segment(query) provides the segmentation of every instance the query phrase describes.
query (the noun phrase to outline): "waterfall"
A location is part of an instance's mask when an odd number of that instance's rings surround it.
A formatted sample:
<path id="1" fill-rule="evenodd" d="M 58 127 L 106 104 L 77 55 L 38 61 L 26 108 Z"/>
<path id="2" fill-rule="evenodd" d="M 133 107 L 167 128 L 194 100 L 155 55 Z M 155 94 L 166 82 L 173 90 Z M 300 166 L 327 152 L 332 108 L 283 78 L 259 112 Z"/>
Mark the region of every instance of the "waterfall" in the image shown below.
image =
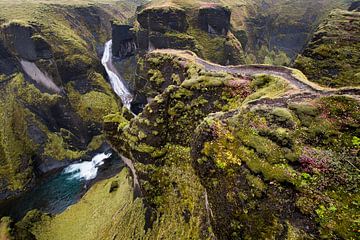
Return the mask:
<path id="1" fill-rule="evenodd" d="M 104 160 L 109 158 L 112 154 L 110 153 L 101 153 L 94 156 L 91 161 L 85 161 L 80 163 L 76 163 L 69 166 L 64 169 L 64 173 L 66 174 L 70 174 L 72 175 L 68 178 L 70 179 L 89 180 L 96 178 L 99 166 L 103 165 L 104 164 Z"/>
<path id="2" fill-rule="evenodd" d="M 113 89 L 117 95 L 121 98 L 123 104 L 126 108 L 130 109 L 130 105 L 133 99 L 133 97 L 129 91 L 124 84 L 122 76 L 118 73 L 113 64 L 112 59 L 112 40 L 109 40 L 105 45 L 104 53 L 101 61 L 106 70 L 107 73 L 111 84 Z"/>

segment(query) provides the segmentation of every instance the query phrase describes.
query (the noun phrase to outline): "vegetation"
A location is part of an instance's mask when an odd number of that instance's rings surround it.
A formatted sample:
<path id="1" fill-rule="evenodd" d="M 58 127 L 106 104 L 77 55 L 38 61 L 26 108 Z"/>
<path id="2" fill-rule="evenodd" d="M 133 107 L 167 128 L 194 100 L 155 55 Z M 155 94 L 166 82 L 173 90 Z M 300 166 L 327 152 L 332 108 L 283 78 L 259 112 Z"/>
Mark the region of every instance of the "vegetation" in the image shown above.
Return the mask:
<path id="1" fill-rule="evenodd" d="M 356 12 L 343 11 L 335 9 L 319 27 L 313 38 L 314 39 L 309 45 L 303 54 L 296 59 L 295 66 L 304 72 L 308 76 L 310 80 L 321 84 L 325 86 L 333 87 L 360 86 L 360 70 L 358 60 L 360 56 L 360 45 L 357 37 L 360 32 L 360 15 Z"/>
<path id="2" fill-rule="evenodd" d="M 33 210 L 16 224 L 6 217 L 0 220 L 0 238 L 39 239 L 281 239 L 357 239 L 359 235 L 359 205 L 360 103 L 356 93 L 332 95 L 332 91 L 310 82 L 304 74 L 296 69 L 252 66 L 243 71 L 258 72 L 261 67 L 265 74 L 236 74 L 231 72 L 238 67 L 228 67 L 228 72 L 214 71 L 223 68 L 200 60 L 190 51 L 156 50 L 146 54 L 140 51 L 139 55 L 122 63 L 128 75 L 133 75 L 135 60 L 138 66 L 129 84 L 134 91 L 136 104 L 147 104 L 137 116 L 120 105 L 102 75 L 95 48 L 106 39 L 108 28 L 102 23 L 93 25 L 91 16 L 100 14 L 107 20 L 119 14 L 108 9 L 118 3 L 104 0 L 99 6 L 95 3 L 88 5 L 79 0 L 78 5 L 38 3 L 28 10 L 31 17 L 13 23 L 30 28 L 37 33 L 33 37 L 50 43 L 52 60 L 34 60 L 41 69 L 51 75 L 62 90 L 59 94 L 50 93 L 16 72 L 9 78 L 0 76 L 0 118 L 5 124 L 0 130 L 0 187 L 8 192 L 25 189 L 34 176 L 33 166 L 36 159 L 75 160 L 100 147 L 106 138 L 121 155 L 126 157 L 133 176 L 125 169 L 115 176 L 95 184 L 80 201 L 58 215 L 52 216 Z M 298 12 L 300 1 L 274 1 L 266 8 L 267 1 L 236 1 L 226 0 L 213 2 L 226 3 L 233 11 L 231 31 L 226 34 L 213 34 L 199 29 L 197 11 L 199 7 L 216 8 L 209 3 L 172 0 L 168 1 L 153 1 L 139 8 L 139 14 L 147 10 L 158 18 L 185 12 L 184 30 L 172 30 L 171 21 L 158 20 L 159 26 L 136 27 L 138 35 L 148 31 L 143 40 L 155 39 L 169 47 L 196 51 L 201 57 L 221 64 L 260 62 L 273 65 L 289 65 L 291 56 L 283 42 L 299 36 L 299 43 L 289 46 L 296 52 L 298 46 L 311 31 L 320 17 L 336 4 L 331 0 L 327 4 L 317 1 L 308 2 L 308 9 Z M 303 57 L 299 56 L 296 64 L 302 65 L 314 82 L 325 83 L 329 79 L 311 77 L 312 68 L 329 66 L 312 64 L 316 61 L 334 61 L 342 67 L 342 74 L 333 74 L 330 86 L 356 85 L 356 62 L 350 54 L 347 59 L 334 48 L 338 46 L 347 54 L 353 50 L 356 58 L 356 42 L 350 43 L 311 42 Z M 50 120 L 42 117 L 55 109 L 66 116 L 81 124 L 74 126 L 64 118 L 60 120 L 63 125 L 51 130 Z M 34 9 L 51 13 L 54 17 L 45 23 L 44 18 L 31 13 Z M 14 46 L 2 39 L 13 56 L 20 54 Z M 356 14 L 336 11 L 354 19 L 354 30 L 357 26 Z M 82 144 L 74 143 L 79 132 Z M 303 58 L 314 60 L 308 67 Z M 304 56 L 311 51 L 317 52 L 314 56 Z M 332 21 L 344 23 L 334 15 Z M 277 68 L 281 75 L 273 75 Z M 245 45 L 249 54 L 244 54 Z"/>

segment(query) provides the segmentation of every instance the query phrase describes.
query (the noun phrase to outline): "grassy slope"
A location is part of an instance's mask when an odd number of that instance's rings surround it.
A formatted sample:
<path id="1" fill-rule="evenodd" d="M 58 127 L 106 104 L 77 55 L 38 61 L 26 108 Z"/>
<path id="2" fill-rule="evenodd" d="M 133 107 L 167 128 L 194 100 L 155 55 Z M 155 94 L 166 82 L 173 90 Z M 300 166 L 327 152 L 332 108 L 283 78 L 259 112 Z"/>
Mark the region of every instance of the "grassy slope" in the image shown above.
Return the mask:
<path id="1" fill-rule="evenodd" d="M 80 202 L 70 207 L 64 212 L 51 219 L 46 217 L 34 227 L 33 232 L 36 236 L 38 240 L 47 240 L 49 239 L 58 240 L 85 239 L 90 240 L 102 239 L 101 237 L 113 224 L 112 219 L 121 219 L 129 215 L 143 214 L 142 206 L 140 199 L 133 201 L 133 194 L 130 180 L 128 176 L 128 172 L 125 168 L 123 171 L 113 178 L 99 182 L 92 187 L 81 200 Z M 137 219 L 136 226 L 139 226 L 136 230 L 140 234 L 143 230 L 141 227 L 141 219 Z M 112 185 L 118 184 L 119 188 L 111 193 L 109 192 Z M 133 233 L 129 231 L 127 238 Z"/>

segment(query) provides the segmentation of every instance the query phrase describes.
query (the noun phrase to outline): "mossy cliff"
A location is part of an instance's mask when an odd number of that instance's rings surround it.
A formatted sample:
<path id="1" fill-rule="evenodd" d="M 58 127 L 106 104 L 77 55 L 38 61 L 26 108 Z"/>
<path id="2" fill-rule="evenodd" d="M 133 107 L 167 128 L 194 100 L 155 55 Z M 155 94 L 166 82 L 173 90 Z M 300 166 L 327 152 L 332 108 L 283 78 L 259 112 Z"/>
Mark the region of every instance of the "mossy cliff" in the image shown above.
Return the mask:
<path id="1" fill-rule="evenodd" d="M 269 1 L 271 0 L 259 1 L 247 1 L 243 4 L 236 4 L 238 1 L 228 1 L 233 13 L 232 23 L 234 27 L 233 33 L 240 39 L 242 44 L 245 45 L 247 54 L 247 63 L 253 63 L 253 62 L 279 65 L 290 64 L 289 60 L 294 59 L 303 49 L 313 34 L 315 29 L 326 15 L 333 9 L 338 7 L 347 8 L 348 1 L 336 0 L 297 0 L 289 1 L 283 0 Z"/>
<path id="2" fill-rule="evenodd" d="M 208 60 L 225 65 L 226 64 L 240 64 L 245 62 L 242 45 L 235 37 L 230 30 L 230 21 L 231 11 L 222 5 L 212 4 L 193 5 L 195 6 L 187 9 L 186 4 L 178 2 L 174 3 L 170 2 L 165 4 L 154 1 L 147 4 L 139 8 L 135 25 L 137 32 L 137 39 L 139 48 L 143 50 L 158 48 L 162 49 L 167 48 L 190 50 L 195 52 L 202 57 Z"/>
<path id="3" fill-rule="evenodd" d="M 64 166 L 70 162 L 81 157 L 86 157 L 87 152 L 93 151 L 100 147 L 102 131 L 102 116 L 116 112 L 121 105 L 104 77 L 104 72 L 99 59 L 104 42 L 111 37 L 110 20 L 116 18 L 120 21 L 134 12 L 136 7 L 135 3 L 124 3 L 120 4 L 109 1 L 98 4 L 91 4 L 85 2 L 55 4 L 47 3 L 20 3 L 15 1 L 11 3 L 0 1 L 0 54 L 0 89 L 1 93 L 0 112 L 0 120 L 2 124 L 0 131 L 0 164 L 1 168 L 0 179 L 0 199 L 6 198 L 33 186 L 37 176 L 35 172 L 40 174 Z M 120 14 L 116 9 L 126 9 Z"/>
<path id="4" fill-rule="evenodd" d="M 149 80 L 148 84 L 154 83 L 154 91 L 161 91 L 161 95 L 153 91 L 149 97 L 153 97 L 153 93 L 157 95 L 136 118 L 130 117 L 125 113 L 119 113 L 105 118 L 105 129 L 111 142 L 122 154 L 135 160 L 134 165 L 139 179 L 145 206 L 148 210 L 149 217 L 148 232 L 154 236 L 159 236 L 154 231 L 163 224 L 167 224 L 177 230 L 163 237 L 170 240 L 173 236 L 178 239 L 206 239 L 213 236 L 208 215 L 205 190 L 201 185 L 192 167 L 190 153 L 190 145 L 195 128 L 207 114 L 225 109 L 230 107 L 230 99 L 242 101 L 250 92 L 249 81 L 224 73 L 215 73 L 207 72 L 194 62 L 188 62 L 187 59 L 168 54 L 152 53 L 147 57 L 144 66 L 157 63 L 153 70 L 164 77 L 164 81 Z M 173 64 L 177 66 L 174 75 L 181 75 L 173 78 L 167 76 Z M 162 86 L 157 86 L 161 81 L 164 85 L 162 90 Z"/>
<path id="5" fill-rule="evenodd" d="M 353 86 L 360 86 L 360 66 L 359 62 L 360 54 L 360 13 L 355 11 L 333 10 L 318 28 L 310 42 L 302 54 L 298 56 L 295 62 L 295 66 L 301 70 L 313 81 L 323 85 L 332 87 Z"/>
<path id="6" fill-rule="evenodd" d="M 322 97 L 316 95 L 298 94 L 287 80 L 265 74 L 245 77 L 223 73 L 207 72 L 203 65 L 195 63 L 190 52 L 167 54 L 162 51 L 154 51 L 145 57 L 142 66 L 145 70 L 144 84 L 154 91 L 144 91 L 147 98 L 153 98 L 137 117 L 128 116 L 126 112 L 108 116 L 105 120 L 105 128 L 112 145 L 132 160 L 137 173 L 146 208 L 150 210 L 150 223 L 168 221 L 168 205 L 176 199 L 177 205 L 173 205 L 172 211 L 183 212 L 178 218 L 186 220 L 188 215 L 190 220 L 185 222 L 196 232 L 187 232 L 194 238 L 204 239 L 215 234 L 216 239 L 266 239 L 270 238 L 285 239 L 306 239 L 331 238 L 356 239 L 358 226 L 357 218 L 359 194 L 357 190 L 359 165 L 358 160 L 358 129 L 360 121 L 357 112 L 360 106 L 358 100 L 351 97 L 336 96 Z M 202 197 L 188 199 L 190 192 Z M 182 228 L 184 223 L 180 222 L 175 227 Z M 286 97 L 295 93 L 296 97 Z"/>
<path id="7" fill-rule="evenodd" d="M 278 106 L 257 105 L 231 113 L 224 113 L 209 117 L 197 128 L 192 146 L 193 163 L 202 183 L 207 190 L 212 211 L 214 232 L 222 239 L 246 238 L 251 240 L 256 236 L 261 239 L 271 237 L 283 239 L 357 239 L 359 226 L 357 220 L 359 193 L 357 189 L 359 181 L 359 147 L 352 141 L 358 137 L 359 116 L 355 113 L 360 107 L 359 102 L 345 97 L 326 97 L 304 102 L 288 103 Z"/>
<path id="8" fill-rule="evenodd" d="M 155 0 L 148 4 L 149 8 L 159 9 L 160 8 L 170 8 L 183 10 L 187 13 L 196 12 L 203 7 L 207 9 L 217 5 L 224 6 L 231 11 L 230 22 L 230 30 L 235 37 L 239 41 L 244 52 L 245 60 L 246 64 L 261 63 L 280 65 L 289 65 L 294 58 L 302 51 L 313 34 L 316 28 L 322 20 L 329 12 L 335 8 L 347 9 L 349 4 L 348 0 L 295 0 L 291 1 L 283 0 L 242 0 L 238 1 L 230 0 L 213 0 L 210 4 L 205 1 Z M 203 49 L 211 51 L 210 57 L 215 53 L 215 48 L 211 48 L 212 44 L 199 32 L 192 32 L 192 34 L 177 34 L 179 41 L 174 37 L 166 39 L 172 44 L 182 48 L 190 49 L 196 52 L 196 48 L 192 44 L 192 36 L 199 42 L 199 45 L 205 44 Z M 221 25 L 228 21 L 227 15 L 217 12 L 216 17 L 212 19 Z M 201 21 L 199 21 L 193 26 L 201 26 Z M 215 61 L 205 54 L 204 57 L 210 60 Z M 157 37 L 157 39 L 164 39 L 164 37 Z M 185 48 L 182 44 L 190 46 Z M 218 39 L 217 45 L 221 44 Z M 190 19 L 190 29 L 192 24 Z M 212 10 L 214 14 L 216 10 Z"/>

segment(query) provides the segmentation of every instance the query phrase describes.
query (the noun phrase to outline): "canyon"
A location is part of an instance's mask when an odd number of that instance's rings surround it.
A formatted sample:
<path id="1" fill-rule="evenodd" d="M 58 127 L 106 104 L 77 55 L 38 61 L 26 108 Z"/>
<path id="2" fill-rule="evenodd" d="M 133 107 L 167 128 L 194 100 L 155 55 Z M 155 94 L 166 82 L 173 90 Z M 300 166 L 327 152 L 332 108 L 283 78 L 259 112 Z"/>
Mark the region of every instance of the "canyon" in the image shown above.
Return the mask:
<path id="1" fill-rule="evenodd" d="M 2 125 L 0 129 L 0 239 L 72 240 L 77 239 L 324 239 L 358 239 L 360 130 L 359 37 L 360 16 L 357 1 L 335 0 L 295 1 L 233 1 L 229 0 L 201 1 L 154 0 L 150 1 L 81 0 L 56 2 L 46 1 L 0 1 L 0 116 Z"/>

